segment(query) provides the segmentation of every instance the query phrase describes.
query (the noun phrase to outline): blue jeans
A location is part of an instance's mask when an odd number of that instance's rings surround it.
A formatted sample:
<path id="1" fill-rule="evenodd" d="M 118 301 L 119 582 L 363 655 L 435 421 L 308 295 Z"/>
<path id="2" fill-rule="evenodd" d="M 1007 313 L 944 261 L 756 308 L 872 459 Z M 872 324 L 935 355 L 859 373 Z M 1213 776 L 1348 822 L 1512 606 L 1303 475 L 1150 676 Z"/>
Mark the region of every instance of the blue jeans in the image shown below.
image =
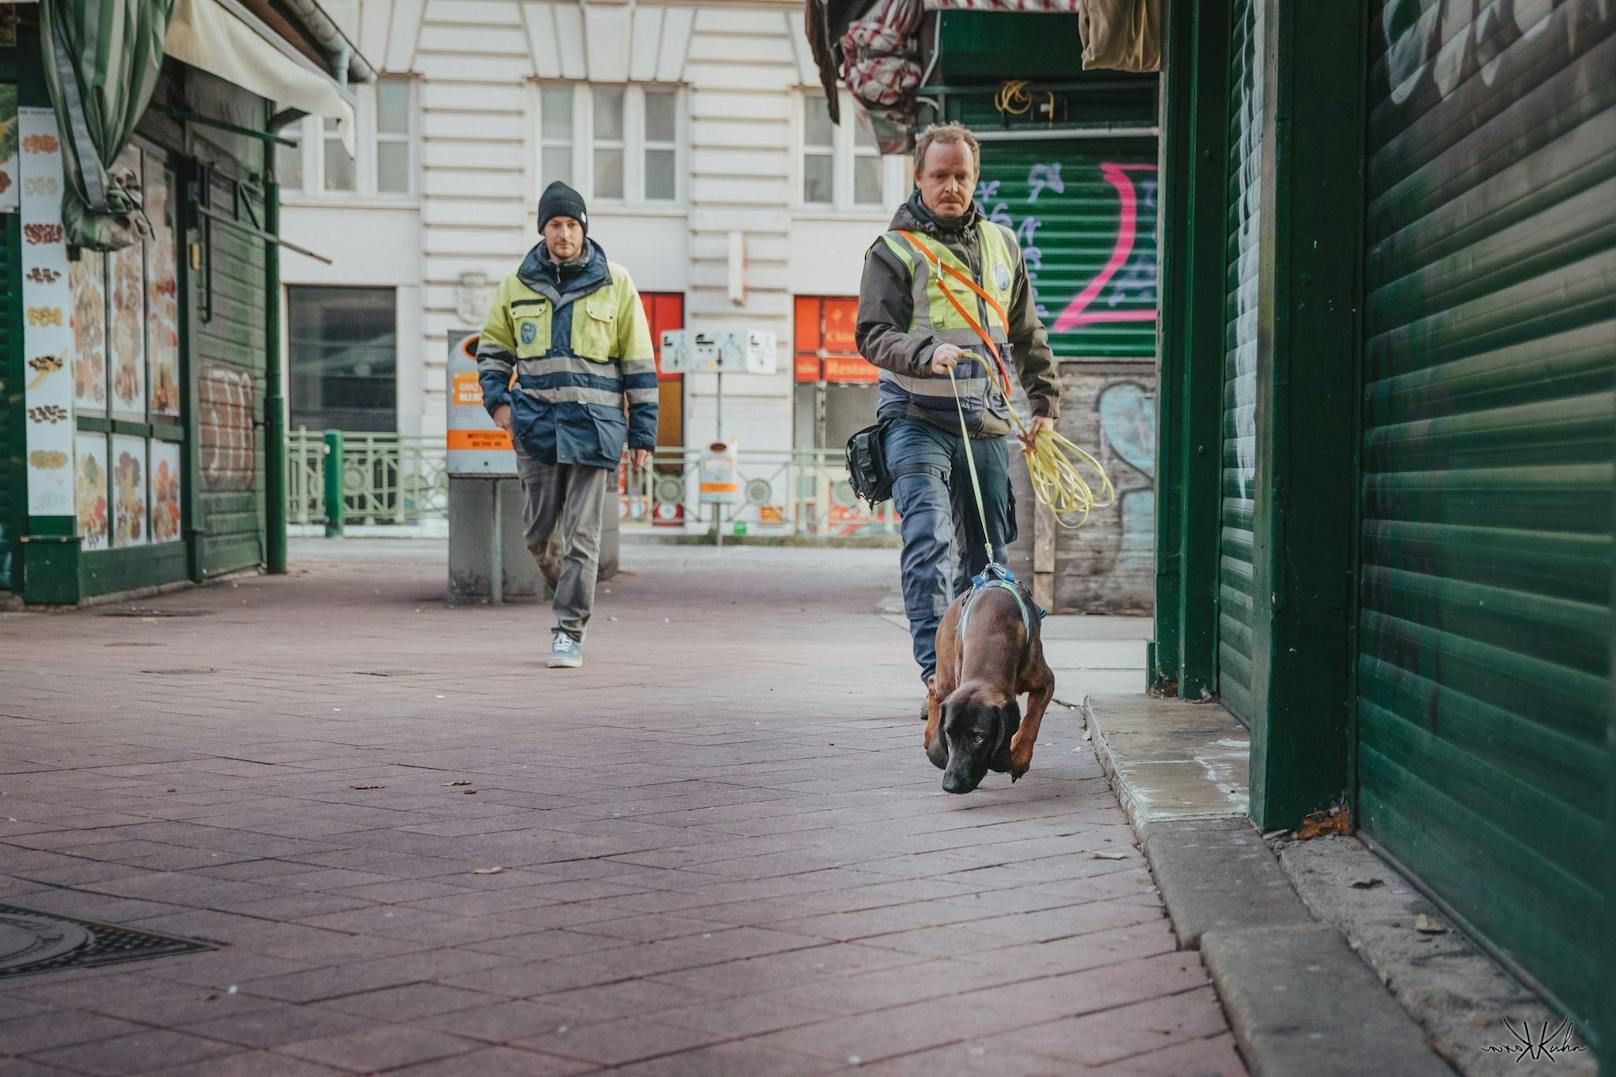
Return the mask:
<path id="1" fill-rule="evenodd" d="M 919 419 L 900 418 L 889 423 L 883 437 L 883 456 L 894 477 L 894 503 L 901 516 L 901 570 L 905 612 L 910 625 L 913 653 L 924 683 L 936 667 L 935 632 L 953 597 L 969 588 L 971 579 L 989 563 L 965 457 L 966 441 L 961 436 Z M 981 486 L 993 561 L 1004 564 L 1007 545 L 1016 538 L 1014 503 L 1009 477 L 1009 442 L 1006 437 L 970 440 Z"/>

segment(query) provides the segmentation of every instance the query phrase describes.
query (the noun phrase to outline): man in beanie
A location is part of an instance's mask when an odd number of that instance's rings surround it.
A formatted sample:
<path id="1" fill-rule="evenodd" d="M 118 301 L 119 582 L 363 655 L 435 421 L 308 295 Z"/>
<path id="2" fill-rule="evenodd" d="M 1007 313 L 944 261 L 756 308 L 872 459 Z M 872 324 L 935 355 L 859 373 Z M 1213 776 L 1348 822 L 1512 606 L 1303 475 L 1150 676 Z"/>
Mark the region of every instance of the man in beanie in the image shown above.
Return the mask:
<path id="1" fill-rule="evenodd" d="M 541 240 L 498 288 L 481 333 L 477 358 L 484 403 L 497 425 L 510 432 L 525 496 L 525 538 L 554 592 L 555 621 L 549 667 L 581 667 L 582 643 L 593 606 L 603 520 L 609 485 L 627 445 L 635 468 L 646 466 L 657 441 L 658 382 L 649 326 L 633 282 L 623 267 L 608 261 L 600 245 L 588 237 L 588 214 L 583 198 L 566 184 L 555 181 L 543 192 L 537 212 Z M 558 541 L 560 561 L 544 555 L 553 538 Z"/>

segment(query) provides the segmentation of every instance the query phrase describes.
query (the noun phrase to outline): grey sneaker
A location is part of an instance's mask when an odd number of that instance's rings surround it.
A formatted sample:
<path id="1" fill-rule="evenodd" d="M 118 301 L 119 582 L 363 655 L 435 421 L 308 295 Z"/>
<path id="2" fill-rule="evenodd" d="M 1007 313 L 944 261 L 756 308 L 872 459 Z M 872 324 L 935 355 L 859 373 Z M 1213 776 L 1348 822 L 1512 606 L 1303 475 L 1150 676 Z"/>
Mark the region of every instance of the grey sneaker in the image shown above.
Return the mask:
<path id="1" fill-rule="evenodd" d="M 582 666 L 583 660 L 580 643 L 565 632 L 555 633 L 551 654 L 548 660 L 548 668 L 578 668 Z"/>

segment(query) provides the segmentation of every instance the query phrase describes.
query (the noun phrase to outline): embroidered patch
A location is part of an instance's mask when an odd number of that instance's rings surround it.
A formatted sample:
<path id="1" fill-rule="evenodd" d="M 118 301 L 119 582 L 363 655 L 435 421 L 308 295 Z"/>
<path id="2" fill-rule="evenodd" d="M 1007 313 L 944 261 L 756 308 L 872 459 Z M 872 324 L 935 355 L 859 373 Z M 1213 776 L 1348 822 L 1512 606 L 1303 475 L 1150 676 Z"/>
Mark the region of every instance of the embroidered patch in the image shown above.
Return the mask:
<path id="1" fill-rule="evenodd" d="M 1006 265 L 1001 263 L 995 266 L 995 282 L 1000 290 L 1006 290 L 1010 287 L 1011 281 L 1011 273 L 1010 268 Z"/>
<path id="2" fill-rule="evenodd" d="M 523 345 L 531 345 L 536 338 L 538 329 L 536 322 L 532 321 L 522 321 L 520 328 L 520 343 Z"/>

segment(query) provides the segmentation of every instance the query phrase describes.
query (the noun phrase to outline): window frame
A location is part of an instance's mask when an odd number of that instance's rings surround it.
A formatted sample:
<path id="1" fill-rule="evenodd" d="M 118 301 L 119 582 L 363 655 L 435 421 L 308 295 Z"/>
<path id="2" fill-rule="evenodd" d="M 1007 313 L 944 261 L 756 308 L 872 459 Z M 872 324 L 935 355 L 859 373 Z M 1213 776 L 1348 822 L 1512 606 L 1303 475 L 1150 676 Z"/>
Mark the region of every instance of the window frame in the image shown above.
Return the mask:
<path id="1" fill-rule="evenodd" d="M 572 90 L 571 185 L 594 210 L 683 210 L 688 204 L 689 125 L 686 87 L 675 83 L 615 83 L 574 80 L 534 80 L 530 82 L 530 141 L 529 164 L 533 204 L 551 180 L 544 169 L 543 150 L 560 146 L 559 141 L 543 138 L 543 89 L 564 88 Z M 624 93 L 623 137 L 620 141 L 595 138 L 595 90 L 620 88 Z M 646 91 L 673 93 L 674 99 L 675 140 L 671 143 L 646 141 Z M 595 192 L 594 152 L 598 149 L 621 149 L 624 161 L 623 197 L 606 197 Z M 652 149 L 674 151 L 674 196 L 670 199 L 646 197 L 646 153 Z"/>
<path id="2" fill-rule="evenodd" d="M 822 144 L 810 147 L 807 142 L 807 108 L 825 108 L 823 90 L 818 87 L 801 87 L 795 95 L 796 103 L 792 113 L 792 206 L 799 212 L 810 214 L 851 214 L 883 216 L 907 197 L 907 159 L 879 154 L 879 147 L 860 147 L 856 137 L 857 107 L 850 94 L 843 92 L 840 99 L 842 123 L 832 125 L 831 159 L 833 196 L 831 202 L 807 201 L 805 188 L 808 156 L 824 156 Z M 881 197 L 877 202 L 856 202 L 856 160 L 872 157 L 879 162 Z"/>
<path id="3" fill-rule="evenodd" d="M 282 197 L 299 203 L 350 204 L 357 202 L 410 205 L 420 198 L 420 120 L 417 80 L 410 76 L 382 76 L 384 80 L 406 84 L 407 131 L 382 133 L 379 127 L 377 85 L 369 83 L 354 87 L 356 99 L 355 124 L 354 188 L 345 190 L 325 189 L 325 153 L 327 141 L 336 136 L 327 134 L 323 117 L 305 116 L 284 127 L 280 134 L 295 141 L 302 171 L 300 185 L 281 184 Z M 379 144 L 384 141 L 407 146 L 407 188 L 404 192 L 382 191 L 379 187 Z"/>

